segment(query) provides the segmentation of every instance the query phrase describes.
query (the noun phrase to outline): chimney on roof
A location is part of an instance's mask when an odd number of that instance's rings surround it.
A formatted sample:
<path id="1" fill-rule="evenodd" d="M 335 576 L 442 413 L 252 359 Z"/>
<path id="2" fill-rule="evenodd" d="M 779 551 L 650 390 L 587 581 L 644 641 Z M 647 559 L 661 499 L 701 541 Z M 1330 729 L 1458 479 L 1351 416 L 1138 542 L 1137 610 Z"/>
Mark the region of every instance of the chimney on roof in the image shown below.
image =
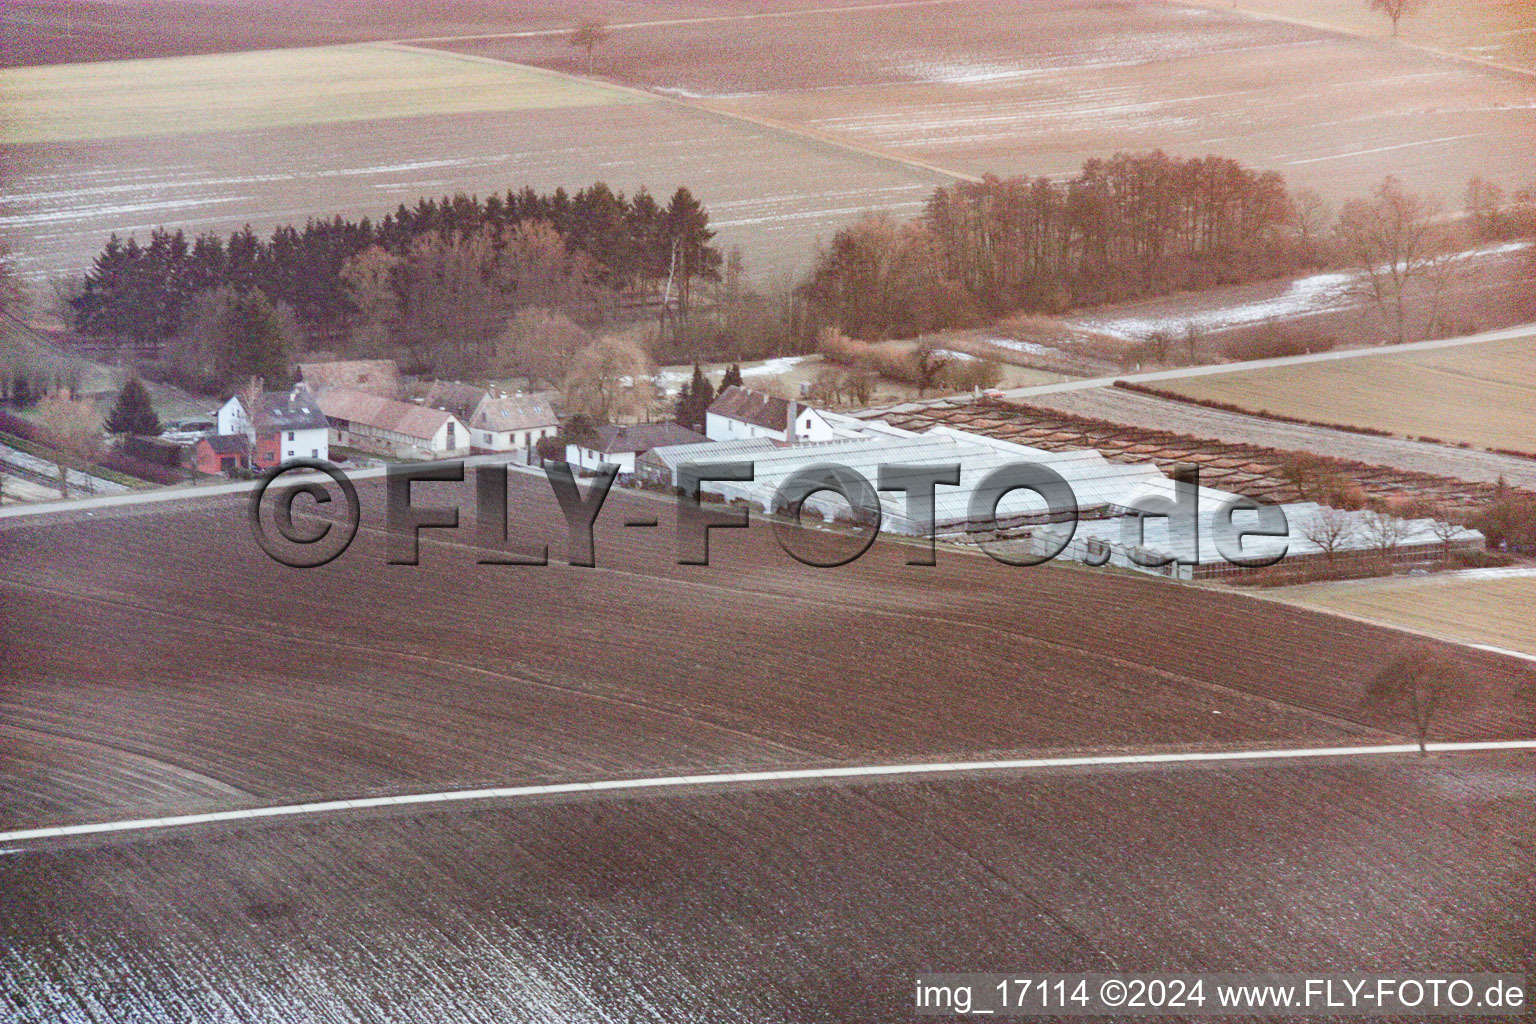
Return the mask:
<path id="1" fill-rule="evenodd" d="M 786 428 L 785 439 L 787 444 L 794 444 L 796 440 L 796 424 L 798 413 L 798 404 L 793 400 L 788 400 L 786 414 Z"/>

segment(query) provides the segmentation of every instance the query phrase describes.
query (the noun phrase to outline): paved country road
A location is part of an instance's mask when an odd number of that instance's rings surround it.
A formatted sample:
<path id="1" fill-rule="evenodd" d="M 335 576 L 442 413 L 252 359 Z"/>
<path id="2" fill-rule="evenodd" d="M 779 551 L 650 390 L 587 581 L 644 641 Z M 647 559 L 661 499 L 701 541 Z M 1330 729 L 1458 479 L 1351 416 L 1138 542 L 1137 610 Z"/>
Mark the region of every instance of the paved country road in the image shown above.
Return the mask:
<path id="1" fill-rule="evenodd" d="M 1146 383 L 1349 359 L 1382 357 L 1536 336 L 1536 324 L 1522 324 L 1514 327 L 1460 337 L 1393 345 L 1387 345 L 1227 363 L 1198 365 L 1155 371 L 1070 380 L 1048 384 L 1027 386 L 1003 391 L 1003 396 L 1010 399 L 1034 401 L 1041 396 L 1109 388 L 1117 381 Z M 964 404 L 972 400 L 969 395 L 951 395 L 862 410 L 854 413 L 861 418 L 877 418 L 886 410 L 919 408 L 924 406 Z"/>
<path id="2" fill-rule="evenodd" d="M 0 843 L 32 842 L 113 833 L 141 833 L 192 826 L 246 822 L 262 818 L 341 814 L 401 806 L 490 801 L 500 803 L 546 797 L 661 792 L 680 789 L 756 786 L 771 783 L 859 781 L 883 778 L 1147 765 L 1182 765 L 1221 762 L 1254 762 L 1414 755 L 1419 749 L 1413 742 L 1341 747 L 1300 747 L 1046 757 L 985 761 L 900 763 L 770 771 L 714 773 L 453 790 L 350 799 L 346 798 L 150 818 L 136 818 L 76 825 L 14 829 L 0 833 Z M 1437 742 L 1427 744 L 1427 750 L 1439 753 L 1503 752 L 1536 750 L 1536 740 Z"/>
<path id="3" fill-rule="evenodd" d="M 1008 398 L 1030 398 L 1042 395 L 1107 387 L 1118 381 L 1149 383 L 1236 372 L 1284 367 L 1318 362 L 1397 355 L 1528 337 L 1536 335 L 1536 325 L 1526 324 L 1510 328 L 1460 337 L 1386 346 L 1379 346 L 1219 364 L 1193 366 L 1157 371 L 1092 378 L 1013 389 L 1006 392 Z"/>
<path id="4" fill-rule="evenodd" d="M 1501 477 L 1511 485 L 1536 490 L 1536 460 L 1399 438 L 1370 436 L 1336 429 L 1289 423 L 1252 415 L 1229 412 L 1115 388 L 1053 393 L 1028 398 L 1029 403 L 1076 415 L 1089 416 L 1144 428 L 1163 430 L 1234 443 L 1253 444 L 1285 450 L 1311 451 L 1412 472 L 1421 472 L 1470 481 L 1494 483 Z"/>

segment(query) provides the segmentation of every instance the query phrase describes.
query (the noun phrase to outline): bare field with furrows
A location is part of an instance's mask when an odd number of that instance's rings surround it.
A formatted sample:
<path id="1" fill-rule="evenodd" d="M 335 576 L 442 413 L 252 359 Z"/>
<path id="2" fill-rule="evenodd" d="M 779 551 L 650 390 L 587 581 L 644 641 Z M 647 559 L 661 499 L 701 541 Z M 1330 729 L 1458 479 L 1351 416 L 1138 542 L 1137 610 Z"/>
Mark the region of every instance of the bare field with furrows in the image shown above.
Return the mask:
<path id="1" fill-rule="evenodd" d="M 416 0 L 351 0 L 343 4 L 306 0 L 205 0 L 194 5 L 181 0 L 13 0 L 0 9 L 0 65 L 13 66 L 156 57 L 345 43 L 383 39 L 507 32 L 568 32 L 573 16 L 570 0 L 444 0 L 426 6 Z M 581 12 L 617 23 L 776 13 L 810 7 L 829 8 L 868 0 L 587 0 Z"/>
<path id="2" fill-rule="evenodd" d="M 1230 11 L 1178 4 L 1013 0 L 959 4 L 928 17 L 898 10 L 844 11 L 781 19 L 618 31 L 604 49 L 596 73 L 742 114 L 794 124 L 843 140 L 973 174 L 1068 175 L 1089 157 L 1158 147 L 1185 157 L 1217 153 L 1284 174 L 1292 184 L 1315 187 L 1333 199 L 1365 193 L 1390 172 L 1416 188 L 1456 192 L 1476 173 L 1510 186 L 1530 179 L 1528 154 L 1536 144 L 1536 81 L 1441 59 L 1382 40 L 1368 40 Z M 454 49 L 571 70 L 579 58 L 560 38 L 531 37 L 443 44 Z"/>
<path id="3" fill-rule="evenodd" d="M 1530 926 L 1536 903 L 1530 856 L 1536 835 L 1536 772 L 1528 755 L 1319 765 L 1161 768 L 698 793 L 641 799 L 586 799 L 526 806 L 201 830 L 17 854 L 0 859 L 1 986 L 14 1022 L 377 1020 L 412 1022 L 890 1022 L 912 1015 L 914 975 L 934 971 L 1360 971 L 1411 963 L 1413 971 L 1536 971 Z"/>
<path id="4" fill-rule="evenodd" d="M 379 121 L 428 115 L 546 110 L 646 102 L 644 96 L 527 67 L 458 58 L 441 52 L 398 45 L 357 45 L 40 67 L 0 69 L 0 142 L 9 144 L 62 142 L 217 131 L 293 127 L 354 121 Z"/>
<path id="5" fill-rule="evenodd" d="M 1399 33 L 1404 42 L 1510 67 L 1536 71 L 1536 13 L 1527 0 L 1421 0 L 1399 23 Z M 1241 7 L 1247 12 L 1301 20 L 1344 32 L 1377 37 L 1390 35 L 1390 21 L 1380 12 L 1357 0 L 1245 0 Z M 1228 7 L 1228 0 L 1192 0 L 1213 7 Z"/>
<path id="6" fill-rule="evenodd" d="M 577 189 L 600 179 L 629 194 L 645 185 L 663 202 L 678 185 L 686 185 L 708 207 L 720 247 L 740 245 L 752 275 L 802 270 L 812 257 L 815 243 L 870 208 L 914 215 L 943 177 L 660 102 L 629 104 L 402 117 L 382 120 L 0 147 L 9 168 L 0 191 L 0 228 L 12 243 L 17 271 L 34 278 L 84 273 L 110 233 L 146 235 L 155 225 L 229 233 L 249 223 L 259 232 L 314 216 L 378 217 L 419 199 L 462 191 L 484 195 L 524 187 Z"/>
<path id="7" fill-rule="evenodd" d="M 564 525 L 543 479 L 513 476 L 514 535 L 530 543 L 548 536 L 557 563 L 546 567 L 478 566 L 471 534 L 425 536 L 420 567 L 386 566 L 380 488 L 364 485 L 365 526 L 350 551 L 326 568 L 299 572 L 268 561 L 249 536 L 242 500 L 213 499 L 176 509 L 142 509 L 0 528 L 4 663 L 0 699 L 0 822 L 17 827 L 159 811 L 517 781 L 580 780 L 661 773 L 1000 756 L 1029 752 L 1374 742 L 1400 735 L 1398 723 L 1359 710 L 1360 687 L 1394 650 L 1391 631 L 1145 578 L 1053 567 L 1020 569 L 949 551 L 936 568 L 905 566 L 911 548 L 882 543 L 849 568 L 809 569 L 779 550 L 767 525 L 713 533 L 711 567 L 677 566 L 669 503 L 615 494 L 599 522 L 596 570 L 563 566 Z M 1495 655 L 1447 650 L 1470 668 L 1479 693 L 1464 712 L 1439 724 L 1441 736 L 1516 738 L 1536 731 L 1536 668 Z M 471 520 L 470 485 L 418 485 L 418 505 L 454 497 Z M 661 513 L 658 530 L 625 529 L 626 517 Z"/>
<path id="8" fill-rule="evenodd" d="M 1514 339 L 1359 359 L 1317 362 L 1157 382 L 1158 389 L 1187 397 L 1231 403 L 1247 411 L 1277 414 L 1315 421 L 1386 430 L 1398 435 L 1530 452 L 1536 445 L 1536 335 Z"/>

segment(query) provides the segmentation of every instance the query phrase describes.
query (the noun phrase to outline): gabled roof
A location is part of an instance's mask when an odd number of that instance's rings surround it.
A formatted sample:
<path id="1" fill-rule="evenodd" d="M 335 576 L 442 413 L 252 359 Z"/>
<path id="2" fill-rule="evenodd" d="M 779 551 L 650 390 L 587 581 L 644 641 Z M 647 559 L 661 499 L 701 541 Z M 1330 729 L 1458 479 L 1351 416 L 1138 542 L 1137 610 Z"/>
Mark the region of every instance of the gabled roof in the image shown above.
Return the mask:
<path id="1" fill-rule="evenodd" d="M 643 453 L 655 447 L 709 442 L 707 437 L 674 422 L 636 424 L 623 426 L 607 425 L 598 428 L 598 442 L 593 449 L 603 454 L 626 453 Z"/>
<path id="2" fill-rule="evenodd" d="M 476 429 L 496 431 L 506 431 L 558 425 L 558 419 L 552 408 L 546 401 L 528 396 L 487 396 L 477 409 L 470 426 Z"/>
<path id="3" fill-rule="evenodd" d="M 430 407 L 451 412 L 462 422 L 473 429 L 499 432 L 558 425 L 558 419 L 548 401 L 530 396 L 493 394 L 474 386 L 455 382 L 435 381 L 428 393 L 425 403 Z"/>
<path id="4" fill-rule="evenodd" d="M 301 385 L 288 391 L 263 393 L 257 403 L 258 407 L 253 417 L 254 425 L 258 431 L 277 430 L 325 429 L 327 422 L 314 393 Z"/>
<path id="5" fill-rule="evenodd" d="M 450 412 L 462 422 L 469 424 L 481 402 L 486 398 L 486 393 L 483 389 L 467 384 L 437 380 L 431 385 L 425 399 L 425 404 L 432 408 Z"/>
<path id="6" fill-rule="evenodd" d="M 235 434 L 217 434 L 204 436 L 198 443 L 206 443 L 215 455 L 233 454 L 242 455 L 248 452 L 248 440 L 245 435 Z"/>
<path id="7" fill-rule="evenodd" d="M 364 392 L 343 388 L 327 388 L 318 398 L 325 417 L 395 432 L 420 440 L 429 440 L 449 421 L 461 422 L 449 412 L 385 398 Z"/>
<path id="8" fill-rule="evenodd" d="M 397 400 L 402 397 L 398 367 L 393 359 L 335 361 L 299 364 L 300 378 L 315 391 L 328 387 L 342 387 L 366 392 Z"/>
<path id="9" fill-rule="evenodd" d="M 790 424 L 790 410 L 792 403 L 783 399 L 735 385 L 723 390 L 708 408 L 709 413 L 777 431 L 786 431 Z"/>

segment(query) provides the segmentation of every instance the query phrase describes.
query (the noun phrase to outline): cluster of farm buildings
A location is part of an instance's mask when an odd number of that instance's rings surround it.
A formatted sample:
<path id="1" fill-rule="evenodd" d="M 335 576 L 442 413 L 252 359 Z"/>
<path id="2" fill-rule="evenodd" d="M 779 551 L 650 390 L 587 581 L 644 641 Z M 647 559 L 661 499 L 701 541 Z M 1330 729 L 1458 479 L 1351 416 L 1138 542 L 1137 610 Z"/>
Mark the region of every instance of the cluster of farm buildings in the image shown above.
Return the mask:
<path id="1" fill-rule="evenodd" d="M 488 453 L 507 453 L 518 461 L 528 461 L 539 440 L 555 436 L 560 425 L 550 397 L 482 388 L 457 382 L 434 381 L 422 397 L 409 400 L 396 365 L 391 359 L 300 364 L 300 381 L 288 390 L 230 397 L 218 410 L 214 429 L 193 441 L 193 459 L 200 472 L 229 474 L 239 470 L 263 471 L 295 458 L 330 460 L 336 449 L 397 460 L 441 459 Z"/>
<path id="2" fill-rule="evenodd" d="M 1482 534 L 1422 518 L 1395 518 L 1383 528 L 1381 513 L 1330 510 L 1307 501 L 1281 505 L 1285 526 L 1258 535 L 1258 517 L 1241 496 L 1190 481 L 1176 482 L 1154 463 L 1114 461 L 1092 448 L 1055 452 L 942 425 L 918 431 L 821 409 L 740 386 L 725 387 L 693 429 L 671 421 L 604 425 L 578 437 L 562 437 L 564 459 L 583 475 L 613 469 L 620 484 L 666 491 L 679 487 L 681 466 L 694 465 L 708 478 L 710 466 L 750 462 L 751 480 L 703 480 L 700 498 L 777 514 L 788 512 L 779 491 L 787 480 L 811 467 L 835 464 L 875 484 L 885 466 L 958 467 L 958 484 L 934 487 L 932 529 L 941 540 L 965 543 L 981 539 L 1024 560 L 1057 547 L 1065 531 L 1060 514 L 1031 491 L 1017 490 L 978 512 L 976 487 L 998 468 L 1023 463 L 1046 467 L 1068 484 L 1075 502 L 1076 527 L 1059 557 L 1185 578 L 1204 578 L 1246 571 L 1227 557 L 1233 550 L 1216 518 L 1224 515 L 1244 537 L 1239 547 L 1243 560 L 1294 562 L 1373 558 L 1397 564 L 1432 563 L 1456 550 L 1482 547 Z M 499 452 L 517 464 L 540 462 L 539 441 L 562 436 L 556 397 L 489 390 L 455 382 L 434 381 L 419 398 L 407 399 L 395 364 L 380 360 L 303 364 L 299 383 L 286 391 L 231 397 L 217 412 L 217 430 L 196 441 L 196 463 L 204 472 L 261 471 L 295 458 L 330 459 L 337 449 L 394 459 L 429 460 Z M 828 521 L 862 522 L 894 535 L 927 536 L 927 519 L 914 520 L 904 491 L 880 491 L 878 524 L 829 489 L 806 497 L 799 514 Z M 1333 517 L 1337 536 L 1318 540 L 1319 517 Z"/>

